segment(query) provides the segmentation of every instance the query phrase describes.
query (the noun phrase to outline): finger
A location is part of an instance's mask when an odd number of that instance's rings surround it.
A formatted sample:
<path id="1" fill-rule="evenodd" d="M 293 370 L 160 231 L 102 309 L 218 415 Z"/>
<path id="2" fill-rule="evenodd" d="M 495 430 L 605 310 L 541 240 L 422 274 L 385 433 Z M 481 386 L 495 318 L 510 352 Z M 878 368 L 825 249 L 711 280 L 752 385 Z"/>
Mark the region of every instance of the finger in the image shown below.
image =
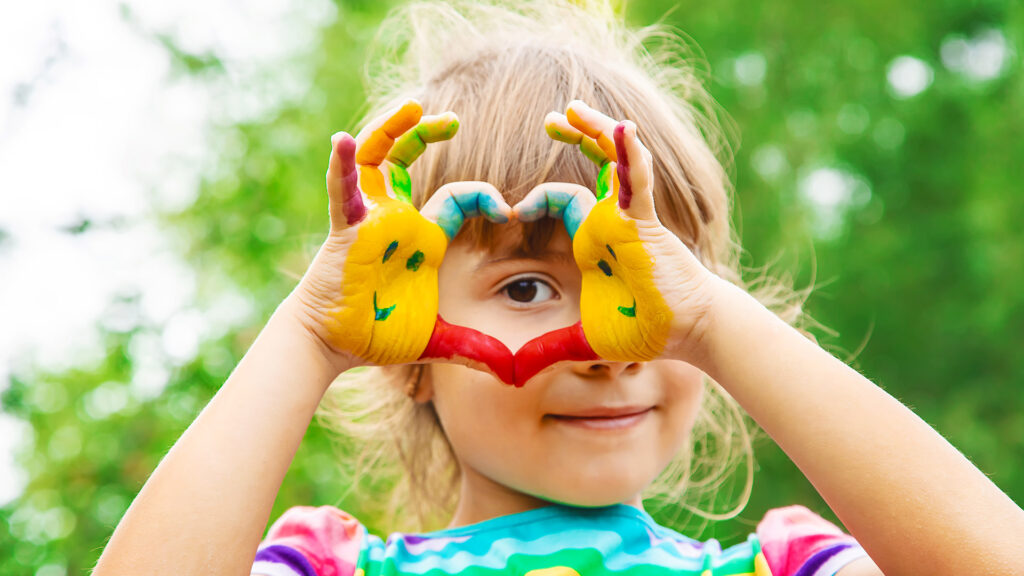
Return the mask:
<path id="1" fill-rule="evenodd" d="M 456 133 L 459 127 L 459 122 L 455 113 L 450 111 L 439 115 L 433 115 L 423 116 L 415 127 L 398 138 L 387 157 L 388 161 L 403 168 L 407 168 L 425 151 L 427 144 L 451 139 Z"/>
<path id="2" fill-rule="evenodd" d="M 332 229 L 341 230 L 362 220 L 365 216 L 366 210 L 358 184 L 355 157 L 356 143 L 352 136 L 344 132 L 339 132 L 332 136 L 332 150 L 326 179 L 329 198 L 329 211 Z"/>
<path id="3" fill-rule="evenodd" d="M 424 217 L 436 223 L 443 229 L 449 240 L 453 240 L 463 225 L 466 219 L 478 216 L 482 216 L 492 222 L 507 223 L 512 215 L 512 209 L 494 186 L 486 182 L 453 182 L 445 185 L 438 189 L 422 208 L 420 212 Z"/>
<path id="4" fill-rule="evenodd" d="M 439 315 L 427 346 L 421 355 L 420 360 L 430 362 L 454 362 L 493 374 L 506 383 L 511 385 L 515 383 L 515 363 L 514 356 L 502 342 L 493 337 L 473 329 L 447 323 Z"/>
<path id="5" fill-rule="evenodd" d="M 401 105 L 374 119 L 363 128 L 356 137 L 356 162 L 359 166 L 359 176 L 363 191 L 370 196 L 382 196 L 386 194 L 386 186 L 383 174 L 379 167 L 387 157 L 397 138 L 417 125 L 422 115 L 422 107 L 417 101 L 409 99 Z"/>
<path id="6" fill-rule="evenodd" d="M 593 193 L 585 187 L 570 183 L 543 183 L 532 190 L 519 202 L 512 209 L 513 217 L 523 222 L 537 221 L 545 216 L 562 220 L 570 237 L 573 238 L 580 225 L 593 208 L 597 201 Z"/>
<path id="7" fill-rule="evenodd" d="M 587 136 L 571 125 L 565 115 L 555 112 L 549 112 L 545 118 L 545 129 L 550 138 L 555 140 L 579 146 L 582 153 L 600 167 L 606 165 L 610 160 L 594 139 Z"/>
<path id="8" fill-rule="evenodd" d="M 614 126 L 618 123 L 608 116 L 590 107 L 579 100 L 573 100 L 566 108 L 566 117 L 570 125 L 581 131 L 585 135 L 595 140 L 597 144 L 607 157 L 612 161 L 617 160 L 613 137 Z"/>
<path id="9" fill-rule="evenodd" d="M 422 107 L 417 101 L 410 99 L 399 106 L 374 119 L 363 128 L 356 137 L 357 149 L 356 162 L 361 165 L 372 166 L 380 165 L 386 158 L 395 143 L 395 139 L 401 136 L 417 125 L 422 116 Z"/>
<path id="10" fill-rule="evenodd" d="M 457 116 L 451 111 L 440 115 L 423 116 L 415 127 L 398 138 L 387 157 L 391 189 L 397 198 L 411 204 L 411 181 L 407 168 L 425 151 L 427 144 L 451 139 L 458 130 L 459 124 Z"/>
<path id="11" fill-rule="evenodd" d="M 616 162 L 609 162 L 600 169 L 596 183 L 595 193 L 598 201 L 602 200 L 614 192 L 617 185 Z"/>
<path id="12" fill-rule="evenodd" d="M 549 367 L 563 361 L 590 361 L 600 359 L 585 338 L 582 323 L 578 322 L 572 326 L 549 332 L 526 343 L 515 353 L 515 386 L 521 387 L 537 374 Z"/>
<path id="13" fill-rule="evenodd" d="M 631 121 L 627 120 L 618 124 L 614 130 L 614 138 L 617 150 L 618 163 L 616 169 L 619 184 L 618 197 L 619 207 L 629 216 L 638 219 L 656 219 L 653 197 L 653 161 L 650 153 L 637 138 L 637 125 Z"/>

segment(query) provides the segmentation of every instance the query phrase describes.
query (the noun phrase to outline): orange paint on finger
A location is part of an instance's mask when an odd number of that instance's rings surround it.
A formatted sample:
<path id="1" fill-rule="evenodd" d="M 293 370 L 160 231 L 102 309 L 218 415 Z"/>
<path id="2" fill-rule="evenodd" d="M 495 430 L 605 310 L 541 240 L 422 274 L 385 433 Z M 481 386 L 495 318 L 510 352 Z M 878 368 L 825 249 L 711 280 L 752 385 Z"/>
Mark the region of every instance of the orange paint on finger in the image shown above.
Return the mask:
<path id="1" fill-rule="evenodd" d="M 364 194 L 370 197 L 386 197 L 387 191 L 384 176 L 378 166 L 369 166 L 359 165 L 359 181 L 360 187 Z"/>
<path id="2" fill-rule="evenodd" d="M 601 130 L 590 125 L 573 109 L 569 108 L 566 112 L 566 116 L 571 125 L 575 127 L 594 140 L 599 148 L 603 151 L 605 155 L 611 162 L 617 159 L 614 141 L 605 134 Z"/>
<path id="3" fill-rule="evenodd" d="M 404 104 L 366 137 L 357 151 L 356 160 L 360 165 L 377 166 L 384 162 L 396 139 L 416 125 L 422 116 L 422 107 L 418 102 L 410 101 Z"/>

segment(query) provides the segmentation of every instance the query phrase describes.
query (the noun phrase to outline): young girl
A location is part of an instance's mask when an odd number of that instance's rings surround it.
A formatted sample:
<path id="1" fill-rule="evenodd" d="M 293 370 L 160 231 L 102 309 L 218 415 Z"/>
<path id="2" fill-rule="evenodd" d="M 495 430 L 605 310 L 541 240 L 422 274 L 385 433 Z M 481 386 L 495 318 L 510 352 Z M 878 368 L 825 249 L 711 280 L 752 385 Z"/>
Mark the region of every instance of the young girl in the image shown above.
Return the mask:
<path id="1" fill-rule="evenodd" d="M 710 101 L 687 70 L 647 54 L 604 6 L 550 1 L 501 6 L 420 4 L 405 8 L 382 25 L 383 44 L 405 59 L 384 71 L 373 88 L 374 111 L 358 136 L 334 135 L 327 177 L 331 232 L 296 289 L 284 300 L 227 382 L 154 472 L 120 523 L 99 562 L 95 574 L 531 574 L 535 576 L 607 573 L 671 574 L 1024 574 L 1024 512 L 915 414 L 791 327 L 798 314 L 779 308 L 778 290 L 754 297 L 744 290 L 729 222 L 728 180 L 715 156 L 715 129 L 702 112 Z M 724 551 L 660 526 L 644 511 L 643 497 L 656 481 L 680 477 L 697 423 L 716 417 L 706 401 L 720 386 L 747 411 L 801 468 L 853 535 L 849 536 L 799 506 L 771 511 L 747 542 Z M 383 423 L 408 471 L 405 511 L 424 522 L 444 515 L 448 529 L 427 533 L 394 533 L 384 542 L 347 513 L 328 507 L 291 509 L 260 540 L 283 476 L 325 392 L 341 373 L 375 365 L 338 383 L 344 394 L 375 395 L 374 409 L 345 424 L 365 426 L 367 413 Z"/>

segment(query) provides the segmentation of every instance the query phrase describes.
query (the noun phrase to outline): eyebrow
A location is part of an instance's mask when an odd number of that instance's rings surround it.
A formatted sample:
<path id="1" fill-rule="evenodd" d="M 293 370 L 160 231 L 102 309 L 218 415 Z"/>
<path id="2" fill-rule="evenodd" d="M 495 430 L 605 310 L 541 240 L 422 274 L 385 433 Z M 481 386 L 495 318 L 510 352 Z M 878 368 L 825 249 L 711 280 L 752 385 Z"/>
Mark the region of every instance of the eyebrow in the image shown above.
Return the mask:
<path id="1" fill-rule="evenodd" d="M 513 253 L 486 260 L 481 262 L 474 267 L 474 272 L 478 272 L 488 267 L 511 261 L 526 260 L 532 260 L 536 261 L 549 260 L 562 263 L 568 263 L 575 266 L 576 262 L 572 255 L 564 252 L 540 251 L 541 252 L 528 253 L 521 251 L 516 251 Z"/>

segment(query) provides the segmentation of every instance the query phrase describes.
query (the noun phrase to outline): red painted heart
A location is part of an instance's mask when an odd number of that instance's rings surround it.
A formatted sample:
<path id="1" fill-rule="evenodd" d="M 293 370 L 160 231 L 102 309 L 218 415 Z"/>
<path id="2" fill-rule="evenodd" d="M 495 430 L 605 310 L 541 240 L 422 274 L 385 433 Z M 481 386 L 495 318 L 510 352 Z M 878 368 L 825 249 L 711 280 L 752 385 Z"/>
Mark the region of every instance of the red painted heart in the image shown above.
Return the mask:
<path id="1" fill-rule="evenodd" d="M 587 342 L 580 321 L 573 325 L 546 333 L 527 342 L 514 354 L 499 340 L 477 330 L 448 323 L 439 315 L 429 342 L 420 359 L 427 360 L 463 358 L 470 361 L 470 365 L 479 368 L 485 367 L 504 382 L 520 387 L 542 370 L 555 363 L 562 361 L 583 361 L 600 359 Z"/>

